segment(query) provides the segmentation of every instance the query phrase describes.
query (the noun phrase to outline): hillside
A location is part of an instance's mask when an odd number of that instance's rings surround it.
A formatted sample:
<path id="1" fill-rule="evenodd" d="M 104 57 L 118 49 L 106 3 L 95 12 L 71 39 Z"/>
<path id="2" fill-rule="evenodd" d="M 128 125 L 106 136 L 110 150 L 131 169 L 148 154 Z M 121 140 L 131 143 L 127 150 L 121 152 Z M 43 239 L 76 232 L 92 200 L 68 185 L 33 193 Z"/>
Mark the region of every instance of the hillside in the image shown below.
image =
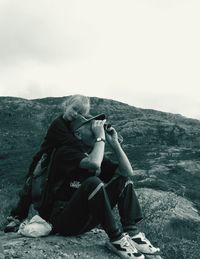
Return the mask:
<path id="1" fill-rule="evenodd" d="M 198 191 L 198 183 L 200 179 L 200 121 L 183 117 L 183 116 L 151 110 L 140 109 L 126 104 L 111 100 L 95 98 L 91 98 L 92 104 L 91 114 L 104 113 L 107 115 L 108 119 L 116 128 L 124 138 L 123 147 L 127 153 L 135 170 L 135 180 L 138 186 L 150 187 L 165 190 L 171 190 L 190 198 L 199 205 L 200 195 Z M 0 119 L 1 123 L 0 134 L 0 141 L 2 148 L 0 152 L 0 165 L 1 181 L 9 181 L 17 178 L 17 183 L 20 183 L 29 165 L 31 157 L 38 149 L 47 129 L 51 122 L 62 110 L 61 104 L 64 98 L 48 98 L 33 100 L 27 100 L 18 98 L 6 97 L 0 97 Z"/>
<path id="2" fill-rule="evenodd" d="M 111 100 L 93 97 L 91 99 L 92 107 L 91 114 L 105 113 L 111 123 L 124 138 L 122 145 L 128 156 L 133 166 L 135 175 L 133 178 L 135 186 L 144 191 L 147 197 L 155 197 L 152 192 L 162 201 L 156 206 L 158 213 L 154 211 L 158 218 L 163 212 L 176 209 L 176 213 L 170 214 L 165 224 L 170 225 L 170 231 L 174 231 L 173 229 L 175 225 L 180 226 L 179 231 L 184 232 L 190 227 L 183 249 L 184 253 L 181 249 L 182 256 L 176 258 L 189 258 L 184 256 L 185 251 L 187 246 L 191 247 L 191 240 L 194 240 L 193 244 L 194 248 L 199 241 L 198 237 L 193 234 L 193 230 L 199 228 L 199 224 L 200 198 L 199 186 L 200 178 L 200 121 L 184 117 L 177 114 L 166 113 L 154 110 L 136 108 L 123 103 Z M 2 214 L 0 218 L 0 226 L 2 225 L 9 210 L 16 200 L 12 196 L 20 187 L 27 170 L 32 157 L 39 147 L 48 127 L 53 119 L 62 112 L 62 102 L 66 97 L 29 100 L 11 97 L 0 97 L 0 141 L 1 145 L 0 156 L 0 189 L 2 208 Z M 158 235 L 157 242 L 161 241 L 170 242 L 163 232 L 158 234 L 153 228 L 158 230 L 160 226 L 155 228 L 156 221 L 151 223 L 151 227 L 143 226 L 149 233 Z M 164 200 L 167 196 L 173 197 L 172 201 L 176 200 L 180 207 L 174 206 L 170 200 Z M 140 197 L 144 208 L 147 204 L 145 195 Z M 179 238 L 184 238 L 177 235 L 177 244 L 176 249 L 179 249 Z M 188 207 L 187 213 L 184 213 L 184 205 Z M 163 226 L 161 231 L 167 231 Z M 165 258 L 171 259 L 165 255 Z"/>

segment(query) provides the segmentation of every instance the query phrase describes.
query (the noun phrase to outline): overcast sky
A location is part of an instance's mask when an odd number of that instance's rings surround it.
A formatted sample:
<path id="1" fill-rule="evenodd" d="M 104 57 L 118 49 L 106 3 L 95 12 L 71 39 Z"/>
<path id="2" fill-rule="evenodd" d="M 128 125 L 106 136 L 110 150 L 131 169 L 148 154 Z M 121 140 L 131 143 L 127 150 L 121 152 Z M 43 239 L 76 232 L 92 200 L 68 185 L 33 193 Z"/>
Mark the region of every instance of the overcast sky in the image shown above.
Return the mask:
<path id="1" fill-rule="evenodd" d="M 0 0 L 0 96 L 13 96 L 31 99 L 52 96 L 65 96 L 77 93 L 117 100 L 137 107 L 148 108 L 175 113 L 179 113 L 185 116 L 200 119 L 200 0 L 123 0 L 26 0 Z"/>

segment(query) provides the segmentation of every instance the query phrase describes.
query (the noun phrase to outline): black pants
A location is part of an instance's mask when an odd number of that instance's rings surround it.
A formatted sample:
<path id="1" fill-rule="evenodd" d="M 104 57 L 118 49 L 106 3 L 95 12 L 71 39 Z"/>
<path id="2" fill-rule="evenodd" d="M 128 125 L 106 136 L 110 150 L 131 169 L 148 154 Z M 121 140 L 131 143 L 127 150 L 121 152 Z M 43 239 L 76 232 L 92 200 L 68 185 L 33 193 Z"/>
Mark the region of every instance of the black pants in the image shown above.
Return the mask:
<path id="1" fill-rule="evenodd" d="M 19 198 L 17 203 L 15 207 L 11 209 L 11 216 L 18 218 L 19 220 L 23 220 L 28 217 L 29 209 L 32 203 L 33 205 L 34 203 L 34 201 L 32 197 L 32 177 L 35 169 L 38 163 L 43 156 L 43 154 L 46 158 L 43 160 L 42 164 L 43 162 L 42 168 L 47 167 L 49 164 L 49 169 L 50 171 L 51 164 L 54 158 L 55 150 L 57 149 L 53 149 L 52 153 L 48 155 L 49 154 L 45 153 L 44 154 L 40 151 L 35 155 L 30 166 L 28 173 L 25 178 L 26 180 L 23 186 L 21 191 L 19 193 Z M 48 178 L 50 179 L 50 174 L 48 174 Z"/>
<path id="2" fill-rule="evenodd" d="M 55 232 L 65 235 L 77 235 L 86 232 L 90 230 L 99 224 L 101 225 L 111 239 L 116 237 L 121 231 L 114 218 L 112 209 L 117 203 L 123 231 L 136 230 L 136 223 L 142 219 L 140 206 L 131 181 L 126 177 L 123 176 L 113 177 L 109 183 L 105 185 L 99 178 L 94 176 L 95 177 L 90 177 L 85 181 L 82 184 L 76 191 L 69 202 L 68 201 L 64 208 L 58 209 L 60 208 L 55 209 L 51 216 L 50 220 L 53 225 Z"/>

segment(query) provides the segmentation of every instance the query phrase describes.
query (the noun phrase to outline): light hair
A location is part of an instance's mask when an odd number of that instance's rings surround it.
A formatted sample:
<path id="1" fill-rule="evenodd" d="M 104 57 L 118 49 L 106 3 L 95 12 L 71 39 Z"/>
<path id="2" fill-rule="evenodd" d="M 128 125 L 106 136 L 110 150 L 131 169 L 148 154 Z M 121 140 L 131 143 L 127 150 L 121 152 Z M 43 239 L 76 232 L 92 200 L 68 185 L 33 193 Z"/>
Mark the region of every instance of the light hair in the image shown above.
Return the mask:
<path id="1" fill-rule="evenodd" d="M 69 106 L 75 102 L 79 102 L 82 106 L 84 110 L 84 114 L 88 114 L 90 109 L 90 98 L 86 96 L 78 94 L 74 94 L 76 95 L 73 95 L 67 98 L 67 100 L 65 100 L 62 104 L 62 106 L 64 110 Z"/>

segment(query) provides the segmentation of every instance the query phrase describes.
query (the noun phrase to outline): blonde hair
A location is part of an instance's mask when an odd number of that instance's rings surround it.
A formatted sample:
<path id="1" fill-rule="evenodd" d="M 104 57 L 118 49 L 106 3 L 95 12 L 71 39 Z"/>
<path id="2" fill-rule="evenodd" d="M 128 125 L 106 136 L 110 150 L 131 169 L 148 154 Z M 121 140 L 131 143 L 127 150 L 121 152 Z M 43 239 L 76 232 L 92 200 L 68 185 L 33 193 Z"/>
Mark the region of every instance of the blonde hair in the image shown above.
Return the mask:
<path id="1" fill-rule="evenodd" d="M 83 111 L 82 113 L 84 114 L 88 114 L 90 109 L 90 99 L 89 97 L 82 95 L 76 94 L 74 95 L 73 95 L 67 98 L 67 100 L 65 100 L 62 104 L 62 106 L 64 110 L 69 106 L 76 102 L 80 103 L 81 107 L 82 106 Z"/>

